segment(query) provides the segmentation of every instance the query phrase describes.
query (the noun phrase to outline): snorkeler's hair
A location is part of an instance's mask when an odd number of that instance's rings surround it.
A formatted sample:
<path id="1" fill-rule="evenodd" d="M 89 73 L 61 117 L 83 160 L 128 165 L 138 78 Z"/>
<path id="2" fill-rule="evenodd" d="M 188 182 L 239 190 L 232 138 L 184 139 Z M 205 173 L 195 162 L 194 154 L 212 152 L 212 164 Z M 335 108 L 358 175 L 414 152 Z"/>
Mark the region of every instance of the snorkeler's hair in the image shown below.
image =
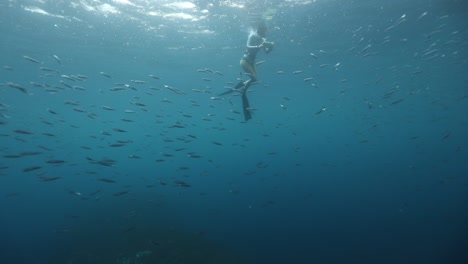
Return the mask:
<path id="1" fill-rule="evenodd" d="M 259 20 L 256 24 L 255 22 L 254 28 L 258 31 L 256 32 L 261 31 L 262 31 L 266 32 L 268 28 L 266 24 L 262 19 L 260 22 Z"/>

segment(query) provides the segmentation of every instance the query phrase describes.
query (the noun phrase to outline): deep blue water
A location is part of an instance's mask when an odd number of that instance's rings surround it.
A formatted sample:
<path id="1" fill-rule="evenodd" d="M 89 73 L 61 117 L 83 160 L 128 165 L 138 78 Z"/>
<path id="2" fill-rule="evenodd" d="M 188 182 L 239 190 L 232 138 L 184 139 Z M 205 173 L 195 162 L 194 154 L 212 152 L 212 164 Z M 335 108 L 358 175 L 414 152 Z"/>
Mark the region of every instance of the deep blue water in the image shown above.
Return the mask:
<path id="1" fill-rule="evenodd" d="M 0 2 L 0 229 L 0 263 L 14 263 L 316 263 L 468 263 L 468 23 L 465 18 L 468 4 L 461 0 L 418 0 L 372 1 L 368 0 L 208 1 L 179 2 L 159 0 L 80 1 L 12 0 Z M 217 97 L 242 78 L 239 61 L 244 51 L 250 24 L 262 16 L 269 28 L 267 39 L 276 43 L 272 53 L 257 55 L 259 81 L 248 94 L 254 118 L 245 123 L 239 93 Z"/>

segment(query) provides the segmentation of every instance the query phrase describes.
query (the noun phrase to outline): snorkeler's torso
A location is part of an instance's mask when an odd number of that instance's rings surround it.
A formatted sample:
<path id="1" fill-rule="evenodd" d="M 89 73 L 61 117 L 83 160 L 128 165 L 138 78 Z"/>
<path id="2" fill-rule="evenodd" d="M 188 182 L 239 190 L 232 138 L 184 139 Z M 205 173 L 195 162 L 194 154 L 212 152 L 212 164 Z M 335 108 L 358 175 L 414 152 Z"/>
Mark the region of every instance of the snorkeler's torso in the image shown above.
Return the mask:
<path id="1" fill-rule="evenodd" d="M 263 43 L 263 39 L 257 34 L 255 33 L 251 33 L 248 38 L 247 44 L 247 48 L 244 54 L 243 59 L 252 64 L 256 63 L 255 62 L 255 59 L 257 54 L 260 49 L 261 48 L 256 47 L 257 46 L 261 45 Z M 251 46 L 256 46 L 254 47 L 256 48 L 252 48 Z"/>

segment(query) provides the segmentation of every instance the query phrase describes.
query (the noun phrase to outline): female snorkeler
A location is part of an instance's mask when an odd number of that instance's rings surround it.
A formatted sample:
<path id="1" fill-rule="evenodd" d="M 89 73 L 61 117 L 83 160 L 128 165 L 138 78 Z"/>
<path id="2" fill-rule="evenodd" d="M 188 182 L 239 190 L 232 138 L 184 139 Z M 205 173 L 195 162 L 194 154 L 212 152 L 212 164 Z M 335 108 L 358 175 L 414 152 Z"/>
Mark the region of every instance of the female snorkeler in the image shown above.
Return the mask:
<path id="1" fill-rule="evenodd" d="M 264 49 L 265 53 L 269 53 L 273 48 L 273 42 L 268 42 L 265 37 L 267 32 L 267 27 L 262 21 L 257 25 L 256 30 L 252 30 L 248 38 L 247 43 L 247 48 L 243 56 L 240 61 L 240 65 L 244 72 L 248 75 L 250 79 L 242 83 L 243 89 L 241 93 L 243 105 L 243 109 L 245 121 L 251 119 L 251 115 L 249 103 L 246 94 L 247 94 L 247 90 L 251 85 L 257 81 L 256 63 L 255 62 L 256 56 L 259 50 Z"/>
<path id="2" fill-rule="evenodd" d="M 245 74 L 249 76 L 249 80 L 240 82 L 231 90 L 221 94 L 222 95 L 229 93 L 233 91 L 239 91 L 240 88 L 243 106 L 243 110 L 245 121 L 251 120 L 251 113 L 249 104 L 246 93 L 248 89 L 253 83 L 257 82 L 257 78 L 256 65 L 255 61 L 257 53 L 262 49 L 268 54 L 273 48 L 273 42 L 267 42 L 265 36 L 266 36 L 267 28 L 264 22 L 259 22 L 255 28 L 256 29 L 252 29 L 248 37 L 247 44 L 247 48 L 243 56 L 240 61 L 240 65 L 243 70 Z"/>

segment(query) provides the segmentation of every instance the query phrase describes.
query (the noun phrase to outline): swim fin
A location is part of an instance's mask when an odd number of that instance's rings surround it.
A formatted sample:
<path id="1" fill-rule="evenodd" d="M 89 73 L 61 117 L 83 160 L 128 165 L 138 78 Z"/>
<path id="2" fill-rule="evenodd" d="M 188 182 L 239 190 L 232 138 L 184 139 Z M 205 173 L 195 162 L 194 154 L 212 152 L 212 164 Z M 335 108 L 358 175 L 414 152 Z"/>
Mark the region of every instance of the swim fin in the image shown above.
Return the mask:
<path id="1" fill-rule="evenodd" d="M 246 122 L 252 118 L 250 109 L 249 109 L 250 107 L 248 99 L 246 95 L 246 91 L 245 89 L 242 93 L 242 98 L 243 108 L 244 118 Z"/>
<path id="2" fill-rule="evenodd" d="M 240 88 L 244 86 L 244 81 L 240 81 L 235 87 L 228 90 L 218 95 L 219 96 L 221 96 L 229 94 L 236 91 L 239 91 Z"/>

